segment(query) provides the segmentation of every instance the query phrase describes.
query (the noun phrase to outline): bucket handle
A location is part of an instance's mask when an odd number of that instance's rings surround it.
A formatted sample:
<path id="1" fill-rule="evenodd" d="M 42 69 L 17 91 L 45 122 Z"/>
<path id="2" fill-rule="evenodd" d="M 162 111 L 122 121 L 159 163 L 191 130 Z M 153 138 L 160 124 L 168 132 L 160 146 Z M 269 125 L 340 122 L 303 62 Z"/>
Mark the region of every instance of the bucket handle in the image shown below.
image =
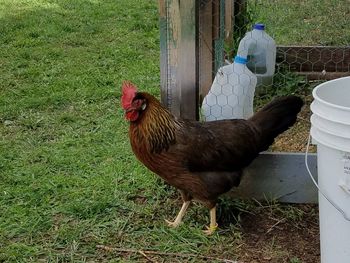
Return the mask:
<path id="1" fill-rule="evenodd" d="M 327 201 L 336 209 L 342 214 L 345 220 L 350 221 L 350 216 L 348 216 L 344 210 L 343 210 L 331 199 L 321 190 L 310 170 L 309 168 L 308 161 L 309 148 L 311 139 L 311 134 L 309 134 L 306 150 L 305 155 L 305 162 L 306 168 L 309 174 L 311 179 L 318 190 Z"/>

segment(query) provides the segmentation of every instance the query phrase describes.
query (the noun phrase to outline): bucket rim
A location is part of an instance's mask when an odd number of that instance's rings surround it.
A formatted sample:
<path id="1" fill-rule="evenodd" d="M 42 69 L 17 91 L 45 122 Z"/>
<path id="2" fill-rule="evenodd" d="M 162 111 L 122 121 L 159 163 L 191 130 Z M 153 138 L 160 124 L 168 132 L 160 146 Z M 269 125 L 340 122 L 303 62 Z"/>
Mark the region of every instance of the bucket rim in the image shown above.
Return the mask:
<path id="1" fill-rule="evenodd" d="M 324 139 L 325 138 L 321 138 L 317 135 L 321 132 L 322 134 L 322 130 L 321 130 L 314 126 L 313 125 L 310 129 L 310 133 L 312 138 L 317 142 L 323 145 L 333 149 L 345 152 L 350 153 L 350 148 L 346 147 L 342 146 L 344 145 L 335 144 Z"/>
<path id="2" fill-rule="evenodd" d="M 323 88 L 323 86 L 330 84 L 328 83 L 336 82 L 340 80 L 348 79 L 350 84 L 350 76 L 346 77 L 344 77 L 335 79 L 333 80 L 327 81 L 323 83 L 320 84 L 313 89 L 312 94 L 314 99 L 323 103 L 326 105 L 331 106 L 329 107 L 340 109 L 346 111 L 350 111 L 350 107 L 341 106 L 339 105 L 328 102 L 323 99 L 322 99 L 316 94 L 319 89 Z"/>
<path id="3" fill-rule="evenodd" d="M 336 133 L 324 127 L 321 128 L 320 126 L 315 124 L 315 116 L 318 116 L 313 114 L 312 115 L 310 118 L 310 121 L 312 125 L 312 127 L 313 127 L 319 130 L 332 136 L 333 136 L 345 139 L 350 139 L 350 133 L 349 136 L 344 135 Z"/>
<path id="4" fill-rule="evenodd" d="M 316 115 L 328 121 L 339 124 L 345 125 L 349 125 L 349 123 L 339 120 L 336 120 L 332 118 L 332 119 L 322 113 L 316 111 L 315 108 L 316 107 L 314 103 L 316 101 L 314 101 L 310 104 L 310 108 L 312 112 L 312 115 Z"/>

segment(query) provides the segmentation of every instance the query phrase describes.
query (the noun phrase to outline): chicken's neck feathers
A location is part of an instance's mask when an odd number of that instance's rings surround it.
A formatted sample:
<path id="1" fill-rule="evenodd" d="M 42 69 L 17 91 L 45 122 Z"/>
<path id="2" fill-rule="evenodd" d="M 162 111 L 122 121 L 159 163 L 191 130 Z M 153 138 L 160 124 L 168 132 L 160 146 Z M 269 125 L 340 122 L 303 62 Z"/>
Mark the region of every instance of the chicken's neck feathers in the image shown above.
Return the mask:
<path id="1" fill-rule="evenodd" d="M 133 147 L 147 147 L 147 151 L 154 153 L 160 153 L 164 150 L 168 150 L 170 146 L 176 142 L 176 131 L 182 126 L 182 122 L 174 117 L 168 110 L 164 107 L 154 98 L 150 96 L 148 99 L 148 104 L 146 108 L 137 122 L 131 123 L 130 128 L 130 134 L 132 141 Z"/>

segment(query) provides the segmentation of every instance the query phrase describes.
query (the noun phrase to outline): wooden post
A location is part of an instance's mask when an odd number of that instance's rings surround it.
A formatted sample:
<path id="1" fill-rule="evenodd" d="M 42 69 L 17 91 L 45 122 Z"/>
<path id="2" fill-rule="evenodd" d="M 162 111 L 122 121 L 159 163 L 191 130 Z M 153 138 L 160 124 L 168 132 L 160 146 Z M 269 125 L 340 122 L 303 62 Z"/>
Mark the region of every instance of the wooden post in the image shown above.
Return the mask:
<path id="1" fill-rule="evenodd" d="M 168 107 L 175 116 L 187 119 L 198 119 L 198 102 L 197 59 L 198 55 L 197 52 L 197 5 L 195 0 L 188 0 L 184 1 L 174 0 L 159 0 L 160 14 L 161 52 L 161 89 L 162 103 Z"/>
<path id="2" fill-rule="evenodd" d="M 181 31 L 179 45 L 180 54 L 179 67 L 179 71 L 180 79 L 179 77 L 180 91 L 180 117 L 187 119 L 198 119 L 198 92 L 197 69 L 197 60 L 198 56 L 197 51 L 197 15 L 196 0 L 187 0 L 185 1 L 177 1 L 180 2 Z"/>
<path id="3" fill-rule="evenodd" d="M 213 60 L 214 56 L 213 37 L 214 32 L 213 27 L 213 3 L 210 1 L 201 1 L 199 8 L 199 37 L 198 41 L 199 45 L 199 62 L 198 66 L 199 74 L 199 99 L 201 103 L 204 97 L 208 93 L 213 81 L 214 73 L 214 64 Z"/>
<path id="4" fill-rule="evenodd" d="M 175 116 L 188 119 L 198 119 L 199 115 L 199 103 L 208 92 L 210 88 L 217 69 L 223 65 L 224 53 L 225 27 L 225 14 L 231 16 L 227 20 L 229 24 L 225 30 L 230 30 L 232 23 L 232 16 L 233 0 L 227 1 L 232 3 L 228 4 L 223 0 L 200 0 L 202 1 L 190 0 L 183 1 L 175 0 L 159 0 L 160 18 L 160 39 L 161 57 L 160 61 L 161 67 L 161 93 L 162 103 L 169 108 Z M 225 13 L 226 6 L 230 8 L 231 12 Z"/>
<path id="5" fill-rule="evenodd" d="M 228 45 L 233 46 L 233 31 L 234 7 L 234 2 L 232 1 L 225 1 L 225 41 Z"/>
<path id="6" fill-rule="evenodd" d="M 169 108 L 168 99 L 167 75 L 168 73 L 168 45 L 167 36 L 168 32 L 167 17 L 167 11 L 166 0 L 159 0 L 159 14 L 160 36 L 160 64 L 161 86 L 161 100 L 162 104 L 168 108 Z"/>
<path id="7" fill-rule="evenodd" d="M 224 59 L 224 47 L 225 29 L 224 25 L 225 21 L 224 17 L 225 13 L 225 1 L 223 0 L 215 0 L 217 1 L 213 1 L 213 24 L 214 30 L 213 28 L 214 54 L 214 72 L 216 73 L 219 68 L 223 65 Z"/>
<path id="8" fill-rule="evenodd" d="M 198 57 L 199 64 L 198 68 L 199 82 L 199 93 L 200 103 L 208 92 L 218 68 L 223 65 L 224 57 L 225 20 L 225 10 L 226 6 L 231 6 L 225 2 L 232 2 L 235 0 L 229 0 L 225 1 L 221 0 L 214 0 L 210 1 L 202 0 L 199 9 L 199 37 L 198 41 L 199 45 L 199 59 Z"/>
<path id="9" fill-rule="evenodd" d="M 161 45 L 161 89 L 162 103 L 168 107 L 175 115 L 183 118 L 198 119 L 198 97 L 206 95 L 210 88 L 217 68 L 223 59 L 223 43 L 226 35 L 230 40 L 229 34 L 232 28 L 232 7 L 236 16 L 245 8 L 246 0 L 234 0 L 229 4 L 229 0 L 182 0 L 159 0 Z M 306 172 L 304 165 L 304 154 L 290 153 L 263 153 L 246 170 L 240 187 L 229 193 L 236 197 L 245 198 L 254 198 L 258 199 L 273 198 L 283 202 L 317 202 L 317 191 L 313 186 Z M 317 173 L 315 155 L 310 155 L 310 167 L 313 173 Z M 226 15 L 226 27 L 224 27 L 225 21 L 223 13 Z M 240 24 L 236 20 L 238 29 Z"/>

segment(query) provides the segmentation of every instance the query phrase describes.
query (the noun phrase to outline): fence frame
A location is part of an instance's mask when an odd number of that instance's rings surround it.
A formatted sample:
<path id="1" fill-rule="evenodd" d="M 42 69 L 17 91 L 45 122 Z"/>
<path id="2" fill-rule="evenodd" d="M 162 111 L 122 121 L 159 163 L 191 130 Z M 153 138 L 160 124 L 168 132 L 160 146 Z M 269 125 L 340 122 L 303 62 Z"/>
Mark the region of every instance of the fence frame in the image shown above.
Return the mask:
<path id="1" fill-rule="evenodd" d="M 221 0 L 188 0 L 184 1 L 178 0 L 159 0 L 160 18 L 160 44 L 161 54 L 160 61 L 161 83 L 161 96 L 162 102 L 175 116 L 198 121 L 199 115 L 200 102 L 210 89 L 216 70 L 222 65 L 224 58 L 223 48 L 217 48 L 225 42 L 231 42 L 236 14 L 245 6 L 246 0 L 225 1 Z M 275 198 L 283 202 L 300 203 L 317 203 L 317 189 L 311 185 L 311 181 L 304 166 L 304 153 L 274 153 L 262 153 L 247 170 L 242 183 L 244 187 L 233 190 L 232 194 L 239 197 L 263 199 L 267 197 Z M 350 60 L 350 47 L 345 47 L 333 56 L 327 53 L 323 47 L 298 47 L 280 46 L 277 50 L 277 64 L 283 65 L 283 60 L 291 71 L 295 71 L 310 78 L 329 79 L 341 76 L 350 75 L 350 70 L 347 66 Z M 310 168 L 317 177 L 316 155 L 310 154 Z M 313 57 L 317 63 L 311 66 L 303 62 Z M 340 55 L 347 64 L 339 62 L 335 64 L 330 61 L 335 58 L 339 60 Z M 332 47 L 337 50 L 341 47 Z"/>

